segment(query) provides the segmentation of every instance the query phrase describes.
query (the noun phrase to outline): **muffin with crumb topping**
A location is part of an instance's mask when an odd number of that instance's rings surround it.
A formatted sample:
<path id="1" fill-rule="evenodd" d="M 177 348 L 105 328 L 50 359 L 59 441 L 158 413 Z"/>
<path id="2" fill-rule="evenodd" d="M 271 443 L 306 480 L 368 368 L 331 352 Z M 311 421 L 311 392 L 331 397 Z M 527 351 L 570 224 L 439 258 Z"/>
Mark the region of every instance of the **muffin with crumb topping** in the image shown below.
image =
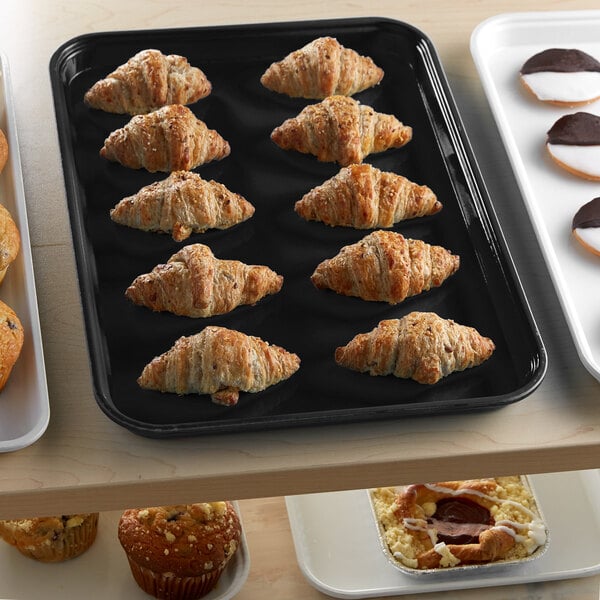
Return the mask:
<path id="1" fill-rule="evenodd" d="M 125 511 L 121 516 L 118 527 L 118 537 L 128 559 L 132 574 L 138 585 L 147 593 L 163 600 L 194 600 L 202 597 L 213 589 L 226 566 L 240 546 L 241 526 L 239 518 L 231 502 L 218 502 L 131 509 Z"/>
<path id="2" fill-rule="evenodd" d="M 96 537 L 99 513 L 88 513 L 26 519 L 6 520 L 0 521 L 0 536 L 24 555 L 32 559 L 47 563 L 60 562 L 76 557 L 89 549 Z"/>

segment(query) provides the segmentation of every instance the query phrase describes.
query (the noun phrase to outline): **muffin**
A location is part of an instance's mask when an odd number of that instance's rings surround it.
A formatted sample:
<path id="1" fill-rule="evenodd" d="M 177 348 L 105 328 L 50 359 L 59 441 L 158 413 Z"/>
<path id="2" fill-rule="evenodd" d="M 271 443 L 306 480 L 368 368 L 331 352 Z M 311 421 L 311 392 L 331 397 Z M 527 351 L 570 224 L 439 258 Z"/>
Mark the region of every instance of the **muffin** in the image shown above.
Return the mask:
<path id="1" fill-rule="evenodd" d="M 78 556 L 87 550 L 93 543 L 96 537 L 99 513 L 89 513 L 25 519 L 0 521 L 0 536 L 8 543 L 14 546 L 24 555 L 32 559 L 48 563 L 61 562 Z"/>
<path id="2" fill-rule="evenodd" d="M 213 589 L 226 566 L 237 550 L 241 536 L 241 523 L 233 505 L 227 501 L 143 508 L 126 510 L 121 516 L 118 527 L 118 537 L 128 559 L 132 574 L 137 583 L 147 593 L 164 600 L 192 600 L 202 597 Z"/>
<path id="3" fill-rule="evenodd" d="M 0 300 L 0 391 L 4 388 L 10 375 L 14 365 L 20 355 L 24 339 L 24 333 L 22 325 L 16 313 L 7 305 Z"/>
<path id="4" fill-rule="evenodd" d="M 19 231 L 9 211 L 0 203 L 0 283 L 2 282 L 9 266 L 15 259 L 18 253 L 20 246 L 20 236 Z"/>
<path id="5" fill-rule="evenodd" d="M 4 131 L 0 129 L 0 173 L 2 172 L 7 162 L 8 158 L 9 151 L 8 142 L 6 137 Z"/>

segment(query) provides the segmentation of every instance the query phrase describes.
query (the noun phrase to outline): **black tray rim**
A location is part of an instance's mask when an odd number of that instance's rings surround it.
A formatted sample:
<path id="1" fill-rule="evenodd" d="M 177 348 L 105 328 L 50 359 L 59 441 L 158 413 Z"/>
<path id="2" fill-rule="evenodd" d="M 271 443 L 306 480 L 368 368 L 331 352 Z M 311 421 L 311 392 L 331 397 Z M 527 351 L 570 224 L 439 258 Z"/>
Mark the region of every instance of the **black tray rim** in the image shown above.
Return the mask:
<path id="1" fill-rule="evenodd" d="M 359 422 L 400 419 L 496 409 L 522 400 L 535 391 L 543 381 L 548 369 L 548 353 L 490 197 L 439 56 L 431 38 L 420 29 L 409 23 L 388 17 L 365 16 L 361 17 L 311 19 L 218 25 L 101 31 L 82 34 L 67 40 L 54 51 L 49 62 L 51 85 L 58 128 L 58 134 L 81 300 L 83 309 L 89 363 L 92 374 L 94 395 L 99 407 L 112 421 L 136 434 L 152 438 L 188 437 L 203 434 L 239 433 L 290 427 L 340 425 Z M 287 30 L 294 31 L 310 28 L 383 27 L 403 28 L 418 37 L 430 60 L 433 74 L 441 91 L 440 98 L 444 100 L 446 123 L 453 137 L 455 150 L 462 159 L 461 166 L 471 192 L 485 208 L 486 225 L 493 230 L 503 268 L 521 307 L 537 350 L 536 364 L 531 367 L 531 377 L 522 387 L 505 394 L 470 398 L 462 403 L 459 398 L 446 410 L 434 409 L 424 410 L 422 404 L 404 405 L 399 415 L 397 406 L 387 406 L 354 408 L 351 413 L 338 410 L 296 413 L 259 418 L 232 419 L 225 422 L 200 423 L 196 422 L 158 425 L 132 418 L 118 410 L 100 391 L 101 374 L 96 358 L 101 354 L 101 333 L 96 316 L 96 305 L 90 290 L 93 286 L 85 246 L 85 238 L 79 214 L 68 199 L 79 197 L 76 175 L 72 167 L 73 150 L 59 124 L 66 122 L 68 113 L 59 75 L 60 67 L 70 53 L 76 53 L 80 47 L 96 39 L 108 40 L 112 38 L 145 36 L 159 32 L 164 35 L 182 33 L 219 31 L 246 32 Z"/>

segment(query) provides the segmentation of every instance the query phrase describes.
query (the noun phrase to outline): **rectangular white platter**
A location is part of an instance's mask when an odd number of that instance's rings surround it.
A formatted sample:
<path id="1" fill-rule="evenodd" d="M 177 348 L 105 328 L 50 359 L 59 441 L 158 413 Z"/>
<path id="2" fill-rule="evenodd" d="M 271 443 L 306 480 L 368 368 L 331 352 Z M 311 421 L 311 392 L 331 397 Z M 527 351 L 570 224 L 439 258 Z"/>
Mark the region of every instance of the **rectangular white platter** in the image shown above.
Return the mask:
<path id="1" fill-rule="evenodd" d="M 42 563 L 23 556 L 14 548 L 0 539 L 0 598 L 17 598 L 21 600 L 63 600 L 67 598 L 104 598 L 114 600 L 147 600 L 151 597 L 140 589 L 132 576 L 126 556 L 117 537 L 118 523 L 122 511 L 100 512 L 97 537 L 92 546 L 83 554 L 73 559 L 59 563 Z M 246 538 L 243 534 L 240 547 L 226 568 L 214 589 L 204 596 L 202 600 L 228 600 L 238 593 L 247 579 L 250 566 L 250 558 Z M 235 503 L 239 515 L 239 506 Z"/>
<path id="2" fill-rule="evenodd" d="M 0 125 L 6 136 L 9 146 L 8 162 L 0 175 L 0 201 L 10 213 L 20 232 L 21 246 L 16 259 L 9 267 L 5 278 L 0 286 L 0 299 L 14 310 L 23 326 L 25 337 L 21 354 L 4 389 L 0 393 L 0 452 L 16 451 L 33 443 L 46 431 L 49 420 L 50 410 L 32 258 L 15 116 L 8 61 L 4 55 L 0 54 Z"/>
<path id="3" fill-rule="evenodd" d="M 600 470 L 531 475 L 531 483 L 539 502 L 549 529 L 549 547 L 539 559 L 518 565 L 508 565 L 480 572 L 436 574 L 430 578 L 401 573 L 389 560 L 383 551 L 366 490 L 358 490 L 285 497 L 298 563 L 307 580 L 322 593 L 339 598 L 359 598 L 422 593 L 477 588 L 582 577 L 600 572 Z"/>
<path id="4" fill-rule="evenodd" d="M 547 130 L 562 116 L 579 111 L 600 114 L 600 101 L 579 108 L 560 108 L 536 100 L 519 81 L 520 68 L 528 58 L 547 48 L 577 48 L 600 59 L 600 11 L 561 11 L 557 12 L 512 13 L 495 16 L 478 25 L 471 35 L 471 52 L 500 134 L 505 147 L 582 363 L 595 378 L 600 380 L 600 303 L 597 298 L 600 288 L 600 258 L 580 246 L 571 234 L 571 223 L 576 211 L 584 204 L 600 195 L 600 183 L 580 178 L 555 165 L 545 148 Z M 514 198 L 503 198 L 508 203 L 520 201 Z"/>

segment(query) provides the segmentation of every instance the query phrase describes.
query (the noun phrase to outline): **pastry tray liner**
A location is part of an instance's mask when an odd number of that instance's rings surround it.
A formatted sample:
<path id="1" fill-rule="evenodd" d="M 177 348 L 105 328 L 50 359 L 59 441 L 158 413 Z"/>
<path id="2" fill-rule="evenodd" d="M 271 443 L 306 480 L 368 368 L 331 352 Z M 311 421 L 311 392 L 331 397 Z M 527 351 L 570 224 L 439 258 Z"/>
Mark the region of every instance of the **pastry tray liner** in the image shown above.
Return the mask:
<path id="1" fill-rule="evenodd" d="M 520 400 L 537 388 L 546 371 L 546 352 L 479 173 L 437 54 L 428 37 L 410 25 L 392 19 L 368 18 L 95 33 L 73 38 L 55 51 L 49 65 L 95 395 L 100 408 L 115 422 L 143 436 L 167 437 L 361 421 L 490 409 Z M 461 269 L 440 287 L 393 306 L 316 290 L 308 278 L 318 263 L 369 232 L 303 221 L 292 209 L 296 200 L 337 173 L 340 167 L 300 153 L 280 150 L 269 138 L 272 129 L 313 101 L 294 99 L 264 89 L 258 80 L 268 65 L 315 38 L 332 35 L 344 45 L 372 58 L 386 73 L 380 85 L 355 95 L 356 99 L 413 127 L 413 140 L 405 147 L 370 156 L 364 161 L 431 187 L 445 207 L 438 215 L 402 222 L 392 228 L 403 235 L 446 247 L 461 258 Z M 189 108 L 231 143 L 231 156 L 194 169 L 205 179 L 215 179 L 246 198 L 257 208 L 253 218 L 231 229 L 194 234 L 182 244 L 168 236 L 138 231 L 112 223 L 108 212 L 119 200 L 167 174 L 132 170 L 104 160 L 97 154 L 108 134 L 128 122 L 129 116 L 104 113 L 84 106 L 83 95 L 91 85 L 145 47 L 182 55 L 205 72 L 213 86 L 212 94 Z M 135 381 L 146 363 L 169 348 L 179 336 L 195 334 L 210 323 L 236 329 L 298 353 L 303 364 L 290 379 L 256 394 L 243 394 L 235 407 L 215 406 L 207 396 L 181 396 L 141 390 Z M 334 349 L 387 318 L 399 318 L 413 310 L 430 311 L 475 328 L 495 341 L 496 351 L 485 365 L 449 376 L 433 387 L 393 377 L 373 377 L 338 367 L 334 360 Z M 229 314 L 196 320 L 136 307 L 123 296 L 132 279 L 166 260 L 186 243 L 207 243 L 217 257 L 267 265 L 285 277 L 282 291 L 251 306 L 239 307 Z"/>
<path id="2" fill-rule="evenodd" d="M 538 559 L 544 555 L 548 548 L 550 541 L 550 534 L 546 525 L 546 521 L 537 495 L 528 476 L 522 475 L 520 479 L 523 486 L 531 495 L 535 503 L 531 510 L 545 527 L 546 535 L 544 543 L 539 546 L 529 555 L 521 559 L 499 560 L 478 564 L 459 564 L 452 567 L 420 569 L 409 567 L 396 558 L 385 540 L 385 528 L 378 517 L 372 495 L 374 490 L 366 490 L 368 496 L 371 513 L 378 535 L 380 548 L 389 562 L 397 569 L 405 574 L 417 577 L 443 575 L 449 573 L 465 574 L 465 575 L 489 572 L 517 565 L 523 565 Z"/>

